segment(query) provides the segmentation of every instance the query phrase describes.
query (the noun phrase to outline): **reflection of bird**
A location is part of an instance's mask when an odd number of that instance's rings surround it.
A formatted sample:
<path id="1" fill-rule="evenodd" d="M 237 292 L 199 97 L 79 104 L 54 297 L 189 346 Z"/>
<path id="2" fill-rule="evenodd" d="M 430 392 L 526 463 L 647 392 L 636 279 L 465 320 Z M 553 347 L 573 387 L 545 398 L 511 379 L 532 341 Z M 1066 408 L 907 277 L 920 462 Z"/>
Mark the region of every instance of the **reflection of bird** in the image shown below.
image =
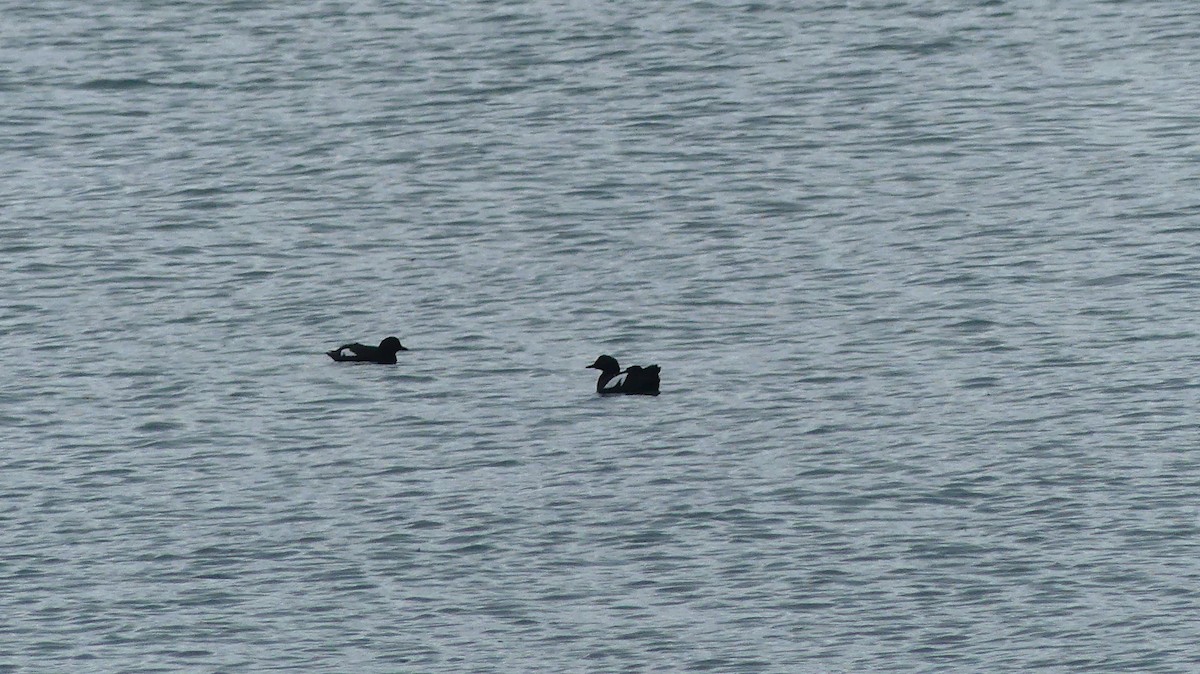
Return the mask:
<path id="1" fill-rule="evenodd" d="M 385 364 L 393 364 L 397 362 L 396 356 L 397 352 L 407 350 L 396 337 L 390 336 L 381 341 L 378 347 L 368 346 L 357 343 L 346 344 L 330 351 L 326 352 L 329 357 L 336 361 L 343 362 L 367 362 Z M 343 351 L 349 351 L 351 354 L 343 354 Z"/>
<path id="2" fill-rule="evenodd" d="M 659 374 L 660 368 L 657 364 L 644 367 L 638 366 L 631 366 L 625 370 L 621 370 L 617 360 L 609 355 L 600 355 L 593 364 L 586 367 L 601 370 L 596 389 L 599 394 L 611 394 L 618 393 L 627 394 L 658 395 L 660 382 Z"/>

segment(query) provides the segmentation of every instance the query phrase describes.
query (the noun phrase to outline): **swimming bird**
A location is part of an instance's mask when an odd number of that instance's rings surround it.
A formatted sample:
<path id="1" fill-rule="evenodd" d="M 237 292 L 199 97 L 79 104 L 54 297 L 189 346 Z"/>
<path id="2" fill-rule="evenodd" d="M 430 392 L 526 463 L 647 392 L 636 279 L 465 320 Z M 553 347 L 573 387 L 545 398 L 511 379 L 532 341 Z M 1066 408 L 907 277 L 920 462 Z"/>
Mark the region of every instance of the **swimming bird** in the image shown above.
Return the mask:
<path id="1" fill-rule="evenodd" d="M 381 341 L 378 347 L 368 346 L 357 343 L 346 344 L 325 353 L 335 361 L 344 362 L 367 362 L 383 364 L 395 364 L 397 360 L 396 356 L 397 352 L 407 350 L 395 336 L 389 336 Z M 349 351 L 351 354 L 343 354 L 343 351 Z"/>
<path id="2" fill-rule="evenodd" d="M 597 393 L 604 394 L 619 394 L 659 395 L 660 379 L 659 375 L 660 369 L 659 365 L 639 366 L 632 366 L 622 371 L 617 360 L 609 355 L 600 355 L 593 364 L 585 367 L 601 370 L 596 387 Z"/>

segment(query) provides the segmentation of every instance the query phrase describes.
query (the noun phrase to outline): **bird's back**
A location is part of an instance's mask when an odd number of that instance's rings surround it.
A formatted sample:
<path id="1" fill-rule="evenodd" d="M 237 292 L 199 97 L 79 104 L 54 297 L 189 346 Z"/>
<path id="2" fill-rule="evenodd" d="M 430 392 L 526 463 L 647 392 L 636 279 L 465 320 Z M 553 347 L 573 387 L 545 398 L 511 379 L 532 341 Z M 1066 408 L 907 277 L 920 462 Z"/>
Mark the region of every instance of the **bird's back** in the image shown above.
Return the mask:
<path id="1" fill-rule="evenodd" d="M 623 393 L 657 395 L 660 387 L 660 368 L 657 364 L 644 367 L 638 366 L 632 366 L 628 368 L 625 380 L 622 385 Z"/>

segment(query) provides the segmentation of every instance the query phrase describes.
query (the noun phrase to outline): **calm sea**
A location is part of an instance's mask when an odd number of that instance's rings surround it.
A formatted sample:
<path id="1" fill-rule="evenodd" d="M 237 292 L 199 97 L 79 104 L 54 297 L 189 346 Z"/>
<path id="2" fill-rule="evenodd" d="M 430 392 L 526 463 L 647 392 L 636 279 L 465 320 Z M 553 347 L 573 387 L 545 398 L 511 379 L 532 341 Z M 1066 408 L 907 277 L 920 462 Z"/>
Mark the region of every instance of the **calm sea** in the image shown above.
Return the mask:
<path id="1" fill-rule="evenodd" d="M 1200 7 L 1191 1 L 968 0 L 782 2 L 775 0 L 344 2 L 0 0 L 0 536 L 0 672 L 1111 672 L 1200 672 L 1200 314 Z M 589 365 L 600 354 L 663 367 L 661 397 L 599 398 Z M 393 335 L 410 347 L 396 367 L 335 364 L 323 351 Z"/>

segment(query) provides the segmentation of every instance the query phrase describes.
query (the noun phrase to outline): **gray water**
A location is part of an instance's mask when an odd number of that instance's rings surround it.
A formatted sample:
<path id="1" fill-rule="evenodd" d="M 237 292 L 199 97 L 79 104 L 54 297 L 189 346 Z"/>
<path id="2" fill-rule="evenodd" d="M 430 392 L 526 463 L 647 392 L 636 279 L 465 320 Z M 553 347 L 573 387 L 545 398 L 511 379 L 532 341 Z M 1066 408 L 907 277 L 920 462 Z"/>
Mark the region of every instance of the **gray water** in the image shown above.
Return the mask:
<path id="1" fill-rule="evenodd" d="M 0 672 L 799 672 L 1200 671 L 1200 489 L 1196 299 L 1200 291 L 1200 8 L 1189 0 L 1066 3 L 1045 0 L 803 3 L 672 0 L 646 7 L 624 2 L 0 2 L 0 431 Z M 599 398 L 589 364 L 600 354 L 663 367 L 661 397 Z M 325 349 L 395 334 L 410 348 L 396 367 L 334 364 Z"/>

